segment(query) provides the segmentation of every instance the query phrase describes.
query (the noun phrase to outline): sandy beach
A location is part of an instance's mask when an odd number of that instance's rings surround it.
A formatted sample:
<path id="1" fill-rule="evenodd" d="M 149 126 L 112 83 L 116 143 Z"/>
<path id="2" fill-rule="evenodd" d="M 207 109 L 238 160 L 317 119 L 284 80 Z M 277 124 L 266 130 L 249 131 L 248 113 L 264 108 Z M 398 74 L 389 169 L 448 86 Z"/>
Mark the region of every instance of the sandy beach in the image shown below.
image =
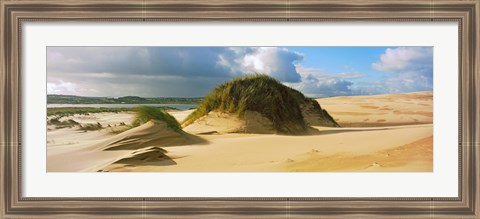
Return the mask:
<path id="1" fill-rule="evenodd" d="M 72 119 L 80 123 L 100 123 L 105 127 L 111 127 L 95 131 L 82 131 L 75 127 L 57 129 L 52 125 L 47 126 L 47 172 L 95 172 L 99 171 L 176 172 L 359 172 L 431 172 L 433 168 L 433 129 L 432 92 L 417 92 L 416 93 L 323 98 L 317 100 L 342 127 L 328 127 L 312 126 L 319 130 L 319 134 L 294 136 L 273 134 L 212 133 L 200 134 L 202 130 L 189 131 L 188 127 L 184 129 L 185 133 L 177 136 L 158 131 L 160 125 L 146 124 L 119 134 L 111 131 L 122 123 L 130 124 L 136 115 L 130 112 L 110 113 L 93 113 L 89 115 L 76 115 L 62 118 L 62 120 Z M 125 139 L 132 141 L 141 141 L 144 146 L 138 148 L 130 147 L 120 150 L 116 149 L 104 150 Z M 169 134 L 170 140 L 191 135 L 201 140 L 176 144 L 161 140 L 158 136 Z M 168 112 L 181 122 L 192 110 Z"/>
<path id="2" fill-rule="evenodd" d="M 432 92 L 415 92 L 411 93 L 364 96 L 347 96 L 327 98 L 317 99 L 320 103 L 336 120 L 342 127 L 368 127 L 417 124 L 431 124 L 433 120 L 433 97 Z"/>

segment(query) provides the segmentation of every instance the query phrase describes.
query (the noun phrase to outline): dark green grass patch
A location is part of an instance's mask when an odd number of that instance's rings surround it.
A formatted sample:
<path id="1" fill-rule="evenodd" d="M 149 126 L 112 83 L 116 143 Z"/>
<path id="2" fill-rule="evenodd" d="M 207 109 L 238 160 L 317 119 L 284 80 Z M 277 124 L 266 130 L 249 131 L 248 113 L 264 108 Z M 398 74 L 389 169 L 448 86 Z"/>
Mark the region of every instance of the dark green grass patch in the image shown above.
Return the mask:
<path id="1" fill-rule="evenodd" d="M 276 130 L 282 133 L 298 133 L 307 130 L 308 126 L 304 120 L 300 106 L 311 102 L 315 100 L 307 98 L 300 92 L 284 85 L 275 79 L 265 75 L 259 74 L 255 74 L 238 78 L 220 85 L 205 97 L 194 112 L 193 112 L 184 120 L 182 125 L 186 126 L 192 123 L 196 120 L 206 115 L 211 111 L 216 111 L 232 113 L 242 117 L 246 111 L 255 111 L 260 113 L 267 118 L 271 120 Z"/>
<path id="2" fill-rule="evenodd" d="M 156 107 L 148 106 L 141 106 L 136 108 L 135 109 L 136 115 L 135 119 L 131 125 L 135 127 L 145 123 L 153 119 L 154 120 L 162 121 L 166 123 L 168 127 L 169 127 L 177 131 L 181 130 L 181 127 L 177 120 L 171 115 L 163 110 Z"/>

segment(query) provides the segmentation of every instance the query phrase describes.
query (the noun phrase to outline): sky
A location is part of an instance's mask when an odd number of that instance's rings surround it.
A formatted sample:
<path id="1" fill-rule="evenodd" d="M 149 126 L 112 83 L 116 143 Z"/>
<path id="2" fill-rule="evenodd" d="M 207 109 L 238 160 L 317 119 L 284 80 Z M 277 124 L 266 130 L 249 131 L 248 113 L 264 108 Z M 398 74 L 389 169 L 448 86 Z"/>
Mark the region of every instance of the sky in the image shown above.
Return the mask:
<path id="1" fill-rule="evenodd" d="M 47 47 L 47 93 L 83 96 L 111 97 L 130 96 L 153 97 L 202 97 L 207 95 L 213 88 L 221 83 L 246 74 L 266 74 L 293 88 L 299 90 L 309 97 L 322 97 L 403 93 L 421 91 L 433 91 L 433 47 Z"/>

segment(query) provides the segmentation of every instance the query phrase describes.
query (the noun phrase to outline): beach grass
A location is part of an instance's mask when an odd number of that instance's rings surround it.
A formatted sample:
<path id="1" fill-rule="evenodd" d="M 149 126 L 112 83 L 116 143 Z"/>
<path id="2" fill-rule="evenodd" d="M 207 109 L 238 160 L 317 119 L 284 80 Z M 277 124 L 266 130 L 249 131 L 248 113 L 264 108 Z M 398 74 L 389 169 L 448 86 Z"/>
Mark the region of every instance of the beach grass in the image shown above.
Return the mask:
<path id="1" fill-rule="evenodd" d="M 309 102 L 317 102 L 304 96 L 301 92 L 284 85 L 274 78 L 261 74 L 253 74 L 233 79 L 218 86 L 204 98 L 195 111 L 190 114 L 181 125 L 186 126 L 192 123 L 196 120 L 206 115 L 211 111 L 217 111 L 236 114 L 240 117 L 244 115 L 246 111 L 255 111 L 260 113 L 272 121 L 274 128 L 282 132 L 291 132 L 290 124 L 296 124 L 306 129 L 307 125 L 304 120 L 300 106 Z"/>
<path id="2" fill-rule="evenodd" d="M 55 117 L 53 118 L 52 118 L 47 121 L 47 125 L 54 125 L 57 129 L 69 127 L 73 127 L 81 124 L 72 119 L 69 119 L 61 122 L 59 117 Z"/>
<path id="3" fill-rule="evenodd" d="M 100 130 L 104 128 L 99 122 L 95 123 L 87 123 L 79 125 L 80 129 L 80 130 L 87 131 L 93 131 Z"/>
<path id="4" fill-rule="evenodd" d="M 115 113 L 124 112 L 131 112 L 135 111 L 135 108 L 108 108 L 80 107 L 61 107 L 57 108 L 47 108 L 47 116 L 55 116 L 59 118 L 66 116 L 71 116 L 76 114 L 83 115 L 88 115 L 91 113 L 96 113 L 111 112 Z M 168 107 L 153 107 L 158 109 L 167 110 L 171 110 L 176 108 Z"/>
<path id="5" fill-rule="evenodd" d="M 156 120 L 165 122 L 167 125 L 169 127 L 176 131 L 180 131 L 182 129 L 179 123 L 173 116 L 161 109 L 156 107 L 148 106 L 141 106 L 134 109 L 136 113 L 136 116 L 133 122 L 132 121 L 132 126 L 135 127 L 139 126 L 151 120 Z"/>

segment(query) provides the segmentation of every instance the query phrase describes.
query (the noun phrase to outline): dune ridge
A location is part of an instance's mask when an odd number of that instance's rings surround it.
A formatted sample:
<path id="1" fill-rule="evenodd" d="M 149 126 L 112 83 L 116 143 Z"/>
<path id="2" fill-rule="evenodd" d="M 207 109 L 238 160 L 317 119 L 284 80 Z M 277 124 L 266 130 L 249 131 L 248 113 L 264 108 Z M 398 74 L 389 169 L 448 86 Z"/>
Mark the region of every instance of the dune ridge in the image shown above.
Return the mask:
<path id="1" fill-rule="evenodd" d="M 138 166 L 152 165 L 161 166 L 171 165 L 175 165 L 176 163 L 172 158 L 167 155 L 167 151 L 162 148 L 153 146 L 153 147 L 142 148 L 134 151 L 100 169 L 98 172 L 125 171 L 130 168 L 134 168 Z"/>
<path id="2" fill-rule="evenodd" d="M 331 114 L 342 127 L 375 127 L 399 125 L 429 124 L 433 123 L 433 92 L 429 91 L 417 92 L 397 94 L 389 94 L 362 96 L 344 96 L 316 99 Z"/>
<path id="3" fill-rule="evenodd" d="M 284 85 L 275 79 L 265 75 L 248 75 L 222 84 L 218 86 L 202 100 L 197 109 L 193 112 L 183 121 L 182 126 L 187 127 L 199 120 L 195 125 L 208 123 L 213 124 L 210 120 L 220 113 L 226 113 L 230 115 L 236 115 L 238 119 L 244 120 L 243 128 L 235 127 L 226 127 L 222 125 L 218 128 L 223 130 L 227 129 L 231 132 L 252 133 L 271 133 L 292 135 L 307 134 L 315 131 L 309 126 L 314 125 L 337 127 L 339 126 L 328 113 L 328 112 L 320 107 L 319 103 L 312 99 L 306 97 L 300 92 L 294 89 Z M 214 125 L 210 125 L 211 130 Z M 212 114 L 209 112 L 218 112 Z"/>
<path id="4" fill-rule="evenodd" d="M 95 145 L 92 148 L 99 150 L 132 150 L 152 146 L 173 146 L 205 143 L 205 140 L 197 136 L 195 136 L 181 130 L 175 130 L 168 126 L 165 122 L 156 120 L 151 120 L 146 123 L 109 138 L 103 142 Z"/>
<path id="5" fill-rule="evenodd" d="M 97 171 L 120 172 L 132 171 L 137 172 L 296 172 L 433 172 L 433 112 L 431 92 L 415 92 L 417 93 L 346 97 L 324 98 L 318 100 L 344 127 L 311 126 L 320 132 L 315 135 L 279 135 L 274 133 L 266 134 L 235 132 L 228 132 L 229 127 L 245 128 L 245 121 L 240 119 L 237 114 L 233 113 L 211 111 L 210 118 L 201 126 L 188 126 L 181 132 L 166 128 L 160 121 L 152 121 L 115 136 L 107 129 L 85 132 L 70 128 L 57 129 L 50 124 L 47 134 L 47 172 L 93 172 Z M 123 122 L 130 124 L 133 118 L 129 113 L 102 113 L 89 115 L 88 122 L 115 123 Z M 191 111 L 169 111 L 178 121 L 185 118 Z M 211 124 L 215 128 L 229 122 L 233 124 L 223 131 L 209 130 Z M 85 116 L 77 115 L 68 118 L 81 121 Z M 346 127 L 350 124 L 366 124 L 362 127 Z M 109 146 L 115 148 L 108 151 Z"/>

